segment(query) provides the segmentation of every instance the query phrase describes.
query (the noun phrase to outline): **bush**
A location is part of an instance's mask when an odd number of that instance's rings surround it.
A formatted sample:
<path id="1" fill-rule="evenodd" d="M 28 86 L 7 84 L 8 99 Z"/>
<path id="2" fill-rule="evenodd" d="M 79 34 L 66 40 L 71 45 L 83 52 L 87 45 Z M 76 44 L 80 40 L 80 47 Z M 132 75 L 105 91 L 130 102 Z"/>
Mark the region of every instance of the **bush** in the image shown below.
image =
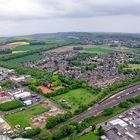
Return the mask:
<path id="1" fill-rule="evenodd" d="M 127 101 L 123 101 L 125 102 L 121 102 L 119 105 L 120 108 L 129 108 L 130 107 L 130 103 Z"/>
<path id="2" fill-rule="evenodd" d="M 113 114 L 114 112 L 114 108 L 107 108 L 109 109 L 105 109 L 103 112 L 104 115 L 108 116 Z"/>
<path id="3" fill-rule="evenodd" d="M 21 135 L 23 136 L 21 137 L 26 138 L 31 138 L 39 134 L 40 134 L 41 130 L 40 128 L 34 128 L 30 130 L 29 130 Z"/>

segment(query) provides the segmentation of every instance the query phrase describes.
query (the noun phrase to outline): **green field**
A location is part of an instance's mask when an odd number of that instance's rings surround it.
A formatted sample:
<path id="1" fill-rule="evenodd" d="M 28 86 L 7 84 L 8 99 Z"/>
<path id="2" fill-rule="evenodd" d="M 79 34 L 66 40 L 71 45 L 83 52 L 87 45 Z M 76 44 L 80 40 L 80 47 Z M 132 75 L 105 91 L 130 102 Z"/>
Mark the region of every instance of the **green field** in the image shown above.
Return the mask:
<path id="1" fill-rule="evenodd" d="M 90 53 L 103 54 L 111 54 L 116 52 L 113 50 L 106 49 L 99 47 L 95 47 L 93 48 L 84 48 L 84 52 Z"/>
<path id="2" fill-rule="evenodd" d="M 33 61 L 39 59 L 41 59 L 43 57 L 37 54 L 33 54 L 31 55 L 30 55 L 18 58 L 9 60 L 8 62 L 15 63 L 19 63 L 24 62 Z"/>
<path id="3" fill-rule="evenodd" d="M 81 105 L 86 105 L 90 103 L 95 99 L 95 95 L 92 95 L 88 90 L 81 88 L 79 89 L 72 90 L 67 93 L 60 95 L 54 97 L 54 99 L 58 101 L 58 100 L 63 99 L 67 101 L 71 106 L 71 111 L 73 111 L 77 109 L 79 109 L 77 108 Z"/>
<path id="4" fill-rule="evenodd" d="M 134 69 L 140 69 L 140 64 L 129 64 L 129 68 Z"/>
<path id="5" fill-rule="evenodd" d="M 76 139 L 79 140 L 99 140 L 99 137 L 97 132 L 95 131 L 96 132 L 91 132 Z"/>
<path id="6" fill-rule="evenodd" d="M 15 51 L 28 51 L 42 48 L 47 47 L 46 45 L 25 45 L 23 46 L 18 46 L 14 49 L 12 50 Z"/>
<path id="7" fill-rule="evenodd" d="M 0 111 L 7 111 L 18 108 L 23 106 L 21 102 L 16 100 L 15 100 L 13 101 L 12 101 L 0 104 Z"/>
<path id="8" fill-rule="evenodd" d="M 23 128 L 30 126 L 30 124 L 32 121 L 32 117 L 38 115 L 39 115 L 49 110 L 48 108 L 45 108 L 41 105 L 43 104 L 37 104 L 39 105 L 35 105 L 30 108 L 27 109 L 16 113 L 11 114 L 4 116 L 4 119 L 13 127 L 18 124 Z"/>

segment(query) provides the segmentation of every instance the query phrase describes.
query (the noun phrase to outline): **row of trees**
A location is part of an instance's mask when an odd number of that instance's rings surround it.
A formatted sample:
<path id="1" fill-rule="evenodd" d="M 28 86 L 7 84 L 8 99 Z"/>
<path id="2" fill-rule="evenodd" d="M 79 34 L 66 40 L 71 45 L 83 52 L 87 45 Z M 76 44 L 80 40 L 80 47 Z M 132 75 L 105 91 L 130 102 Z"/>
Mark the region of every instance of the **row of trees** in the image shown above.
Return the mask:
<path id="1" fill-rule="evenodd" d="M 93 119 L 94 121 L 95 117 L 90 117 L 83 120 L 83 121 L 79 123 L 77 122 L 72 122 L 68 124 L 62 126 L 54 132 L 52 133 L 48 132 L 45 136 L 45 134 L 37 136 L 39 137 L 39 140 L 58 140 L 64 138 L 68 136 L 72 136 L 74 134 L 82 132 L 83 130 L 90 126 L 92 126 L 92 127 L 94 131 L 96 127 L 94 123 L 93 125 Z"/>

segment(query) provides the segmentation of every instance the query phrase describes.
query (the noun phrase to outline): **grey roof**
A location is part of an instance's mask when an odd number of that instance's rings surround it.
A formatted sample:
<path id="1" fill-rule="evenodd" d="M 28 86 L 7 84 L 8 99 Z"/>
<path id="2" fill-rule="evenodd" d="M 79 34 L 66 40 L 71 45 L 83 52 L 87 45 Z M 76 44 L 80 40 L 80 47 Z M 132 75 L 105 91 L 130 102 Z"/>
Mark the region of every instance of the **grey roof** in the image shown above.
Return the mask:
<path id="1" fill-rule="evenodd" d="M 132 123 L 134 123 L 136 125 L 140 125 L 140 118 L 138 118 L 132 121 Z"/>

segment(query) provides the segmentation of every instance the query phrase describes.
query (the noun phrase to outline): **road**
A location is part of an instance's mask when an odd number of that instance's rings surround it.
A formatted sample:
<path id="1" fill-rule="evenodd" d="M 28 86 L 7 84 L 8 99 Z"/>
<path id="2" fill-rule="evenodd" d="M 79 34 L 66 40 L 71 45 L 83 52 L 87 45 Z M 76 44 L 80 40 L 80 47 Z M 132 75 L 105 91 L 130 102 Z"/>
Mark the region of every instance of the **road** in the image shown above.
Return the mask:
<path id="1" fill-rule="evenodd" d="M 140 94 L 140 84 L 139 84 L 129 87 L 128 88 L 117 93 L 106 100 L 99 104 L 97 104 L 91 107 L 87 110 L 80 114 L 76 116 L 75 116 L 66 122 L 58 124 L 57 126 L 52 129 L 52 131 L 56 129 L 60 126 L 64 124 L 70 123 L 70 122 L 74 121 L 78 121 L 78 122 L 88 117 L 100 114 L 102 112 L 106 109 L 114 106 L 127 99 L 131 97 L 132 97 L 136 96 Z"/>
<path id="2" fill-rule="evenodd" d="M 120 92 L 119 92 L 113 96 L 112 96 L 108 99 L 99 104 L 97 104 L 94 106 L 90 108 L 84 112 L 72 118 L 71 121 L 80 121 L 87 117 L 99 114 L 105 109 L 116 105 L 120 103 L 120 102 L 129 98 L 137 95 L 140 94 L 140 84 L 137 84 L 137 85 L 130 87 Z"/>

